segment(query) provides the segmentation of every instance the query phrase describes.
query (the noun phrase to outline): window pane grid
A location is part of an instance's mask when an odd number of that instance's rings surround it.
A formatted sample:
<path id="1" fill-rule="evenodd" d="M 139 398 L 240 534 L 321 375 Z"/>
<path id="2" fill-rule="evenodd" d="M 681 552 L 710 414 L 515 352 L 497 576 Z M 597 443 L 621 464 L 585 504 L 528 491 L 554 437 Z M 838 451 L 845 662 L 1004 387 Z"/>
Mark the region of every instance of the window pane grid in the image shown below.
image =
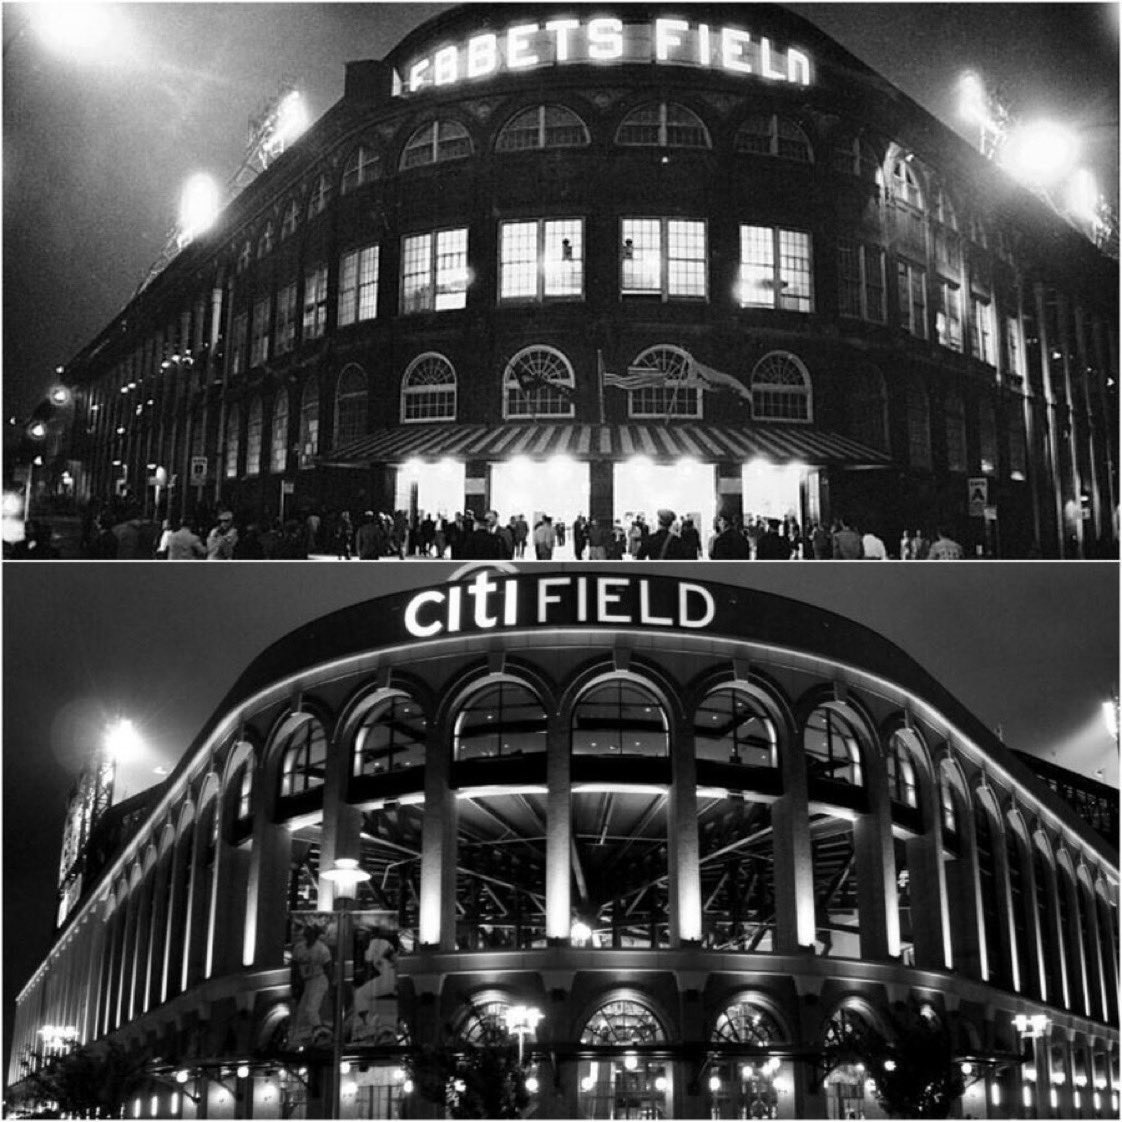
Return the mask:
<path id="1" fill-rule="evenodd" d="M 782 229 L 778 231 L 780 264 L 780 307 L 807 313 L 812 310 L 812 294 L 810 236 L 804 233 Z"/>
<path id="2" fill-rule="evenodd" d="M 436 292 L 435 311 L 462 309 L 466 303 L 467 271 L 467 229 L 458 229 L 438 232 L 436 242 Z"/>
<path id="3" fill-rule="evenodd" d="M 668 292 L 670 296 L 706 297 L 706 228 L 704 222 L 692 221 L 670 220 L 667 227 L 668 261 Z"/>
<path id="4" fill-rule="evenodd" d="M 297 295 L 295 281 L 282 289 L 278 295 L 277 308 L 277 319 L 274 351 L 276 355 L 282 355 L 291 351 L 295 344 Z"/>
<path id="5" fill-rule="evenodd" d="M 246 457 L 246 475 L 255 476 L 260 473 L 260 467 L 263 432 L 262 402 L 260 398 L 256 398 L 251 405 L 247 426 Z"/>
<path id="6" fill-rule="evenodd" d="M 288 404 L 287 394 L 282 391 L 274 403 L 271 430 L 270 453 L 270 470 L 275 473 L 284 471 L 286 467 L 287 450 Z"/>
<path id="7" fill-rule="evenodd" d="M 303 326 L 303 336 L 305 340 L 321 337 L 324 333 L 326 325 L 327 299 L 327 266 L 322 266 L 306 274 L 305 286 Z"/>
<path id="8" fill-rule="evenodd" d="M 537 259 L 538 223 L 534 222 L 503 223 L 501 230 L 500 255 L 500 299 L 531 299 L 537 296 Z"/>
<path id="9" fill-rule="evenodd" d="M 455 420 L 456 412 L 456 378 L 454 370 L 445 358 L 435 355 L 427 355 L 415 360 L 406 373 L 403 384 L 402 420 L 409 421 Z"/>
<path id="10" fill-rule="evenodd" d="M 571 367 L 563 355 L 549 347 L 534 347 L 520 353 L 509 363 L 504 380 L 504 407 L 507 418 L 528 417 L 573 417 L 575 413 L 572 390 L 575 385 Z M 523 381 L 528 384 L 523 388 Z"/>
<path id="11" fill-rule="evenodd" d="M 661 264 L 662 250 L 661 223 L 656 219 L 624 219 L 622 223 L 623 253 L 621 286 L 624 293 L 661 293 Z"/>
<path id="12" fill-rule="evenodd" d="M 406 313 L 430 310 L 432 306 L 432 291 L 430 274 L 433 238 L 431 234 L 405 237 L 403 244 L 403 252 L 402 311 Z"/>

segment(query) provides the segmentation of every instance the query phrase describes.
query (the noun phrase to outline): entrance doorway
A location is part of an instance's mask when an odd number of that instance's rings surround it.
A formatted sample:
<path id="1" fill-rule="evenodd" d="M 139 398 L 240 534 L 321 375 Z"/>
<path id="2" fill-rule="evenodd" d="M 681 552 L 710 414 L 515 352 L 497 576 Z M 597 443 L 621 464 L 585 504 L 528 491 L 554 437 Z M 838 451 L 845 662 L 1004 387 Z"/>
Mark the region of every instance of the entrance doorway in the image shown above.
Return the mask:
<path id="1" fill-rule="evenodd" d="M 465 494 L 466 470 L 463 463 L 448 458 L 435 463 L 426 463 L 418 460 L 408 461 L 398 467 L 395 491 L 395 510 L 410 511 L 413 485 L 417 488 L 417 515 L 422 516 L 426 513 L 434 515 L 443 514 L 450 518 L 462 508 Z"/>
<path id="2" fill-rule="evenodd" d="M 805 513 L 802 508 L 802 485 L 808 469 L 802 464 L 774 464 L 758 461 L 744 465 L 742 471 L 743 511 L 746 522 L 751 518 L 777 519 L 781 521 L 788 517 L 794 517 L 802 526 Z"/>
<path id="3" fill-rule="evenodd" d="M 614 516 L 627 530 L 637 514 L 642 513 L 651 530 L 657 529 L 657 510 L 670 508 L 681 519 L 692 517 L 704 548 L 711 535 L 716 511 L 715 470 L 713 465 L 690 460 L 681 460 L 674 464 L 655 464 L 640 456 L 614 466 Z"/>
<path id="4" fill-rule="evenodd" d="M 543 461 L 535 461 L 525 457 L 515 457 L 510 460 L 491 464 L 490 479 L 490 507 L 497 511 L 501 523 L 505 525 L 513 515 L 523 514 L 532 528 L 543 515 L 550 515 L 555 527 L 563 523 L 566 529 L 564 546 L 555 551 L 555 558 L 571 553 L 571 525 L 579 514 L 589 515 L 590 481 L 590 468 L 588 463 L 576 461 L 568 457 L 560 456 Z"/>

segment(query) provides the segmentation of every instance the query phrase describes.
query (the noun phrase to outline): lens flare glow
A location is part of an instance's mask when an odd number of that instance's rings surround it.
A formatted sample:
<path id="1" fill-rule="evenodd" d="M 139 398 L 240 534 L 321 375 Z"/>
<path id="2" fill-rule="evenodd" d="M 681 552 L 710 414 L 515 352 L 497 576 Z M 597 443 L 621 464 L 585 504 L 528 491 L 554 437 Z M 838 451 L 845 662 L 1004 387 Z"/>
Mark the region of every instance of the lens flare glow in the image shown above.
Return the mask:
<path id="1" fill-rule="evenodd" d="M 1078 153 L 1077 139 L 1069 130 L 1053 122 L 1039 121 L 1018 126 L 1010 134 L 1002 156 L 1002 163 L 1012 175 L 1028 184 L 1045 187 L 1058 183 L 1071 171 Z"/>
<path id="2" fill-rule="evenodd" d="M 219 186 L 212 177 L 204 173 L 199 173 L 190 177 L 185 184 L 181 195 L 179 213 L 179 240 L 181 246 L 188 244 L 211 227 L 217 218 L 221 208 Z"/>

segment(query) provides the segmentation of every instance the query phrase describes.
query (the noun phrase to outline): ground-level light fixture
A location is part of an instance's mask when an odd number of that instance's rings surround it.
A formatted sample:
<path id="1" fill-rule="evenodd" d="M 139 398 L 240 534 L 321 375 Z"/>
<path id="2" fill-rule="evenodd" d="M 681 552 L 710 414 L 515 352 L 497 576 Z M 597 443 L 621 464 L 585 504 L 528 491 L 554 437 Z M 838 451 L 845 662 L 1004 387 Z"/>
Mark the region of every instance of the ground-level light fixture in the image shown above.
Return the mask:
<path id="1" fill-rule="evenodd" d="M 631 1071 L 635 1071 L 638 1067 L 638 1055 L 634 1052 L 625 1052 L 623 1063 L 626 1070 Z"/>
<path id="2" fill-rule="evenodd" d="M 721 1081 L 718 1075 L 714 1074 L 709 1077 L 708 1084 L 709 1090 L 714 1093 L 718 1092 L 721 1088 Z"/>
<path id="3" fill-rule="evenodd" d="M 1050 1025 L 1050 1018 L 1044 1014 L 1035 1014 L 1031 1015 L 1017 1014 L 1012 1019 L 1013 1027 L 1023 1036 L 1034 1038 L 1043 1035 Z"/>
<path id="4" fill-rule="evenodd" d="M 665 1075 L 658 1075 L 654 1082 L 655 1089 L 660 1092 L 665 1092 L 669 1085 L 669 1081 Z"/>
<path id="5" fill-rule="evenodd" d="M 571 944 L 575 947 L 582 947 L 586 946 L 590 943 L 593 932 L 589 925 L 577 919 L 571 926 L 570 937 Z"/>
<path id="6" fill-rule="evenodd" d="M 237 1077 L 243 1079 L 248 1077 L 250 1070 L 247 1064 L 239 1064 L 236 1070 Z"/>
<path id="7" fill-rule="evenodd" d="M 544 1015 L 542 1011 L 535 1007 L 523 1005 L 516 1005 L 506 1008 L 504 1016 L 507 1030 L 517 1036 L 518 1042 L 519 1064 L 523 1063 L 524 1045 L 524 1039 L 527 1034 L 535 1032 L 537 1027 Z"/>
<path id="8" fill-rule="evenodd" d="M 529 1094 L 536 1094 L 538 1091 L 540 1086 L 539 1081 L 535 1075 L 529 1075 L 525 1081 L 525 1088 Z"/>

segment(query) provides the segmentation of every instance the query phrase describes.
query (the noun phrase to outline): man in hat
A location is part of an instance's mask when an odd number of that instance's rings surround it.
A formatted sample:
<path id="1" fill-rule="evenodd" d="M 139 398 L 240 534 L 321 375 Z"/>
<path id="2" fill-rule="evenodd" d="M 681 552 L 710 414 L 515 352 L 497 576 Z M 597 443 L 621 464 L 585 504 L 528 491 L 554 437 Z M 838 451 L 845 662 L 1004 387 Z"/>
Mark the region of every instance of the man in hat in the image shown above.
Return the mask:
<path id="1" fill-rule="evenodd" d="M 649 535 L 641 548 L 638 560 L 689 560 L 687 552 L 683 547 L 680 538 L 673 531 L 676 515 L 672 510 L 660 509 L 657 513 L 659 527 L 657 531 Z"/>

